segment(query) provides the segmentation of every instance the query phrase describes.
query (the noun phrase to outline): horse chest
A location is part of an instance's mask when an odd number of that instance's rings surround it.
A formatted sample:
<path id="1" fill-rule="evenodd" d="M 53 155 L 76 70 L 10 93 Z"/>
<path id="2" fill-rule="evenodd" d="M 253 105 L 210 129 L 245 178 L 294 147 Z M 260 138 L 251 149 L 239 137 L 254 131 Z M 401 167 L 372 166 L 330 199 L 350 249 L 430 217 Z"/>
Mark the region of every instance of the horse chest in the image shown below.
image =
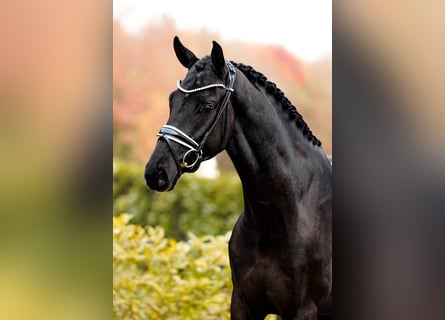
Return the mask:
<path id="1" fill-rule="evenodd" d="M 273 244 L 258 243 L 257 241 L 250 241 L 235 233 L 230 245 L 230 256 L 234 285 L 242 294 L 245 300 L 256 304 L 261 303 L 265 305 L 275 306 L 290 299 L 290 295 L 294 281 L 294 272 L 290 256 L 292 256 L 291 251 L 283 245 L 277 243 Z"/>
<path id="2" fill-rule="evenodd" d="M 234 285 L 234 289 L 247 306 L 253 308 L 250 312 L 269 313 L 275 313 L 286 308 L 293 303 L 294 282 L 294 278 L 285 270 L 286 266 L 275 256 L 263 252 L 260 256 L 258 251 L 255 255 L 244 255 L 244 261 L 234 262 L 232 272 Z"/>

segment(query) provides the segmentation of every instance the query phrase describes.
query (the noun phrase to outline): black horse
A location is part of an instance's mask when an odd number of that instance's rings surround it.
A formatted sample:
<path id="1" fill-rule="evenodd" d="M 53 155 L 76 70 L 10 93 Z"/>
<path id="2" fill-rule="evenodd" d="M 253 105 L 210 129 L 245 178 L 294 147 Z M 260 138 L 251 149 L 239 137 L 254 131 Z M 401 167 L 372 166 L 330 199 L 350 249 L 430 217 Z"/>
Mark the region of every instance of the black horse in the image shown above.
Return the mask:
<path id="1" fill-rule="evenodd" d="M 203 160 L 209 159 L 225 149 L 234 163 L 243 185 L 245 208 L 234 228 L 229 245 L 230 262 L 232 270 L 233 289 L 231 305 L 231 319 L 263 319 L 268 314 L 278 314 L 283 319 L 313 319 L 330 311 L 332 275 L 331 222 L 332 212 L 331 165 L 321 147 L 321 142 L 314 136 L 302 117 L 280 89 L 252 67 L 225 60 L 222 49 L 215 41 L 210 56 L 199 59 L 175 37 L 174 49 L 178 59 L 189 71 L 183 81 L 178 81 L 177 88 L 169 97 L 170 116 L 166 125 L 162 127 L 156 147 L 145 169 L 145 179 L 150 188 L 159 191 L 171 191 L 182 173 L 196 171 Z"/>

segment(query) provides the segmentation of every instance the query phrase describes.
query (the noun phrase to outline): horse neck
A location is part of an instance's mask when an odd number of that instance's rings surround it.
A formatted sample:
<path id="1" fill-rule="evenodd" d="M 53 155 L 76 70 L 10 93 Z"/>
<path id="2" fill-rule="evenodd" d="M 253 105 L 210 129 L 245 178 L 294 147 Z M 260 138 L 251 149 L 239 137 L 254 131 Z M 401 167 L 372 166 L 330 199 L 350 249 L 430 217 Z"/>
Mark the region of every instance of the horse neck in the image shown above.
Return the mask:
<path id="1" fill-rule="evenodd" d="M 296 126 L 294 122 L 289 120 L 287 114 L 272 96 L 268 95 L 264 90 L 253 85 L 241 73 L 235 84 L 235 97 L 233 102 L 235 111 L 235 122 L 233 134 L 226 149 L 242 181 L 245 205 L 245 212 L 266 211 L 280 212 L 284 214 L 295 209 L 299 201 L 308 191 L 311 181 L 319 169 L 315 163 L 325 155 L 320 148 L 313 146 Z M 256 210 L 259 206 L 262 210 Z"/>

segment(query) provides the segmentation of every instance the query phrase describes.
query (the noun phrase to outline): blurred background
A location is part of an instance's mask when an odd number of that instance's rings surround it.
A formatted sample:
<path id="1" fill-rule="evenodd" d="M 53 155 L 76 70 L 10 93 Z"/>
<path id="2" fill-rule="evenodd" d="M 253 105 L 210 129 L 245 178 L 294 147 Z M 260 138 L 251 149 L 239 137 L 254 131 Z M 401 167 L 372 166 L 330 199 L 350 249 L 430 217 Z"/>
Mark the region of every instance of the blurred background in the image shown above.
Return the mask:
<path id="1" fill-rule="evenodd" d="M 0 255 L 0 319 L 97 319 L 112 316 L 109 305 L 112 298 L 111 234 L 112 150 L 112 6 L 109 1 L 39 1 L 19 0 L 0 3 Z"/>
<path id="2" fill-rule="evenodd" d="M 408 320 L 442 318 L 445 299 L 445 241 L 444 237 L 445 219 L 445 203 L 443 195 L 445 188 L 445 89 L 445 1 L 364 1 L 342 0 L 334 4 L 333 53 L 334 64 L 333 79 L 334 140 L 335 149 L 334 178 L 334 274 L 335 284 L 334 295 L 335 315 L 340 319 L 403 319 Z"/>

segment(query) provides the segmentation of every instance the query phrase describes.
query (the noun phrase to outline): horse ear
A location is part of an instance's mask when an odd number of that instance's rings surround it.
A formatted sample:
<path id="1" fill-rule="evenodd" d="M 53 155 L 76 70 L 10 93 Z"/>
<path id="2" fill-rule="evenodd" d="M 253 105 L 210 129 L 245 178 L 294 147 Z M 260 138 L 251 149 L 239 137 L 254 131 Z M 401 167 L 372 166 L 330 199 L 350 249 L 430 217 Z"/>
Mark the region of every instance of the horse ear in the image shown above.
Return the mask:
<path id="1" fill-rule="evenodd" d="M 218 74 L 222 75 L 225 65 L 226 65 L 224 56 L 223 51 L 220 45 L 215 41 L 213 41 L 213 47 L 211 52 L 211 56 L 212 62 Z"/>
<path id="2" fill-rule="evenodd" d="M 173 42 L 174 50 L 178 59 L 183 66 L 188 69 L 192 67 L 195 62 L 199 60 L 192 51 L 191 51 L 184 46 L 180 41 L 178 37 L 179 36 L 175 36 Z"/>

